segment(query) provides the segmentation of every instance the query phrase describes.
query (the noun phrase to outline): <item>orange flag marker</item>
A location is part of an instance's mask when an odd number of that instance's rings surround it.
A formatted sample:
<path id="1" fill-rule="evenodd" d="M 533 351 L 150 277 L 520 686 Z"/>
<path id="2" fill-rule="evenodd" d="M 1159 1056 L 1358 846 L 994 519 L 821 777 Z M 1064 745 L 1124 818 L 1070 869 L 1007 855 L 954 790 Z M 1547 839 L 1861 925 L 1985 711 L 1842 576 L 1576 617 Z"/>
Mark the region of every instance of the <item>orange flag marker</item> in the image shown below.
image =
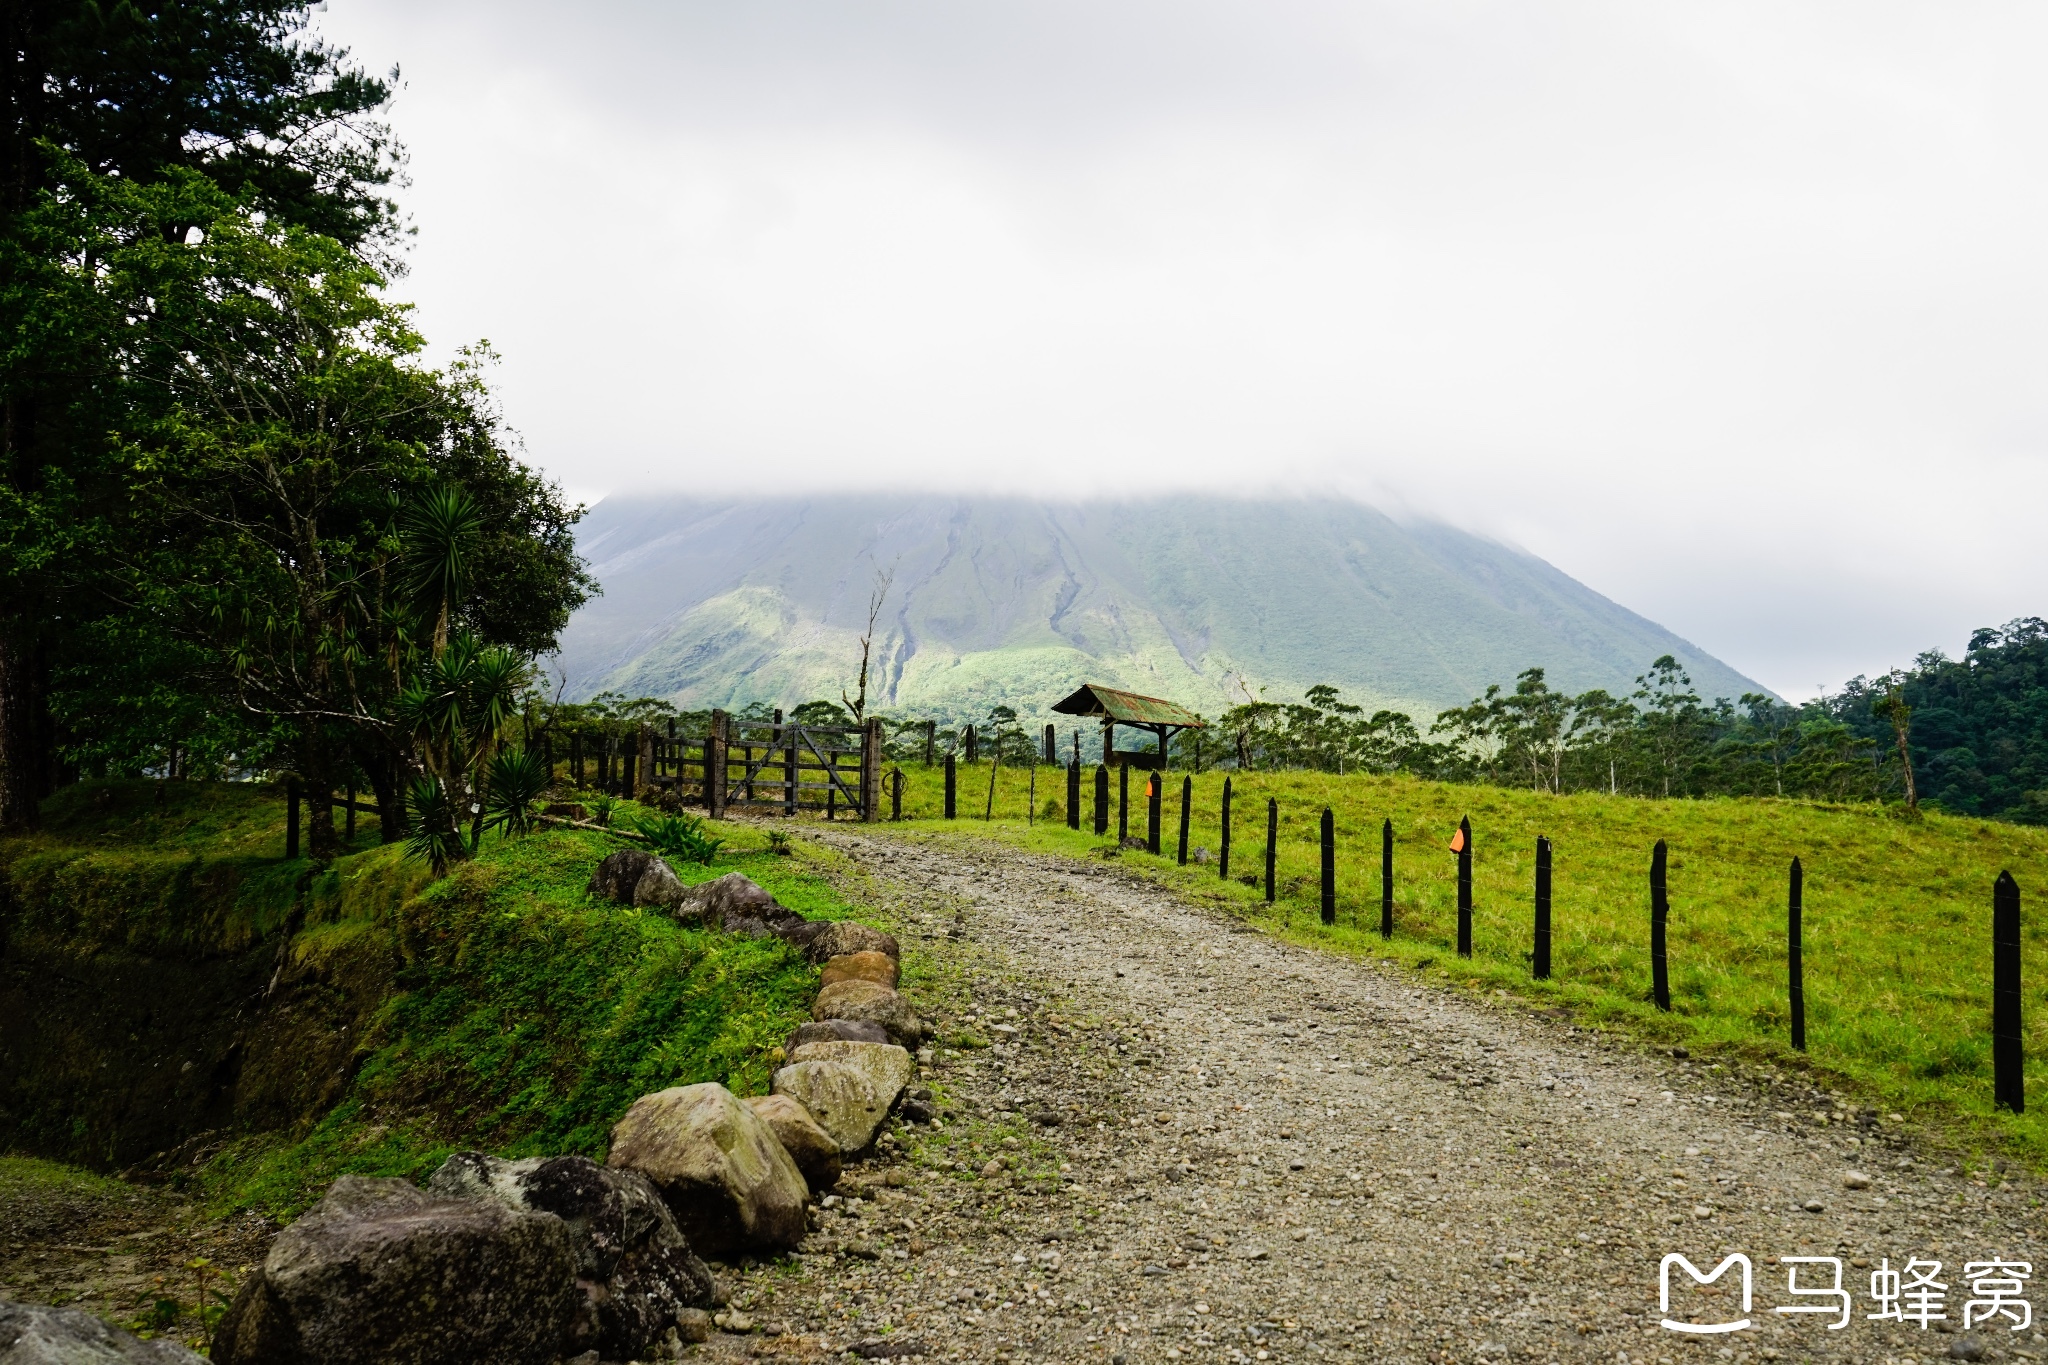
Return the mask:
<path id="1" fill-rule="evenodd" d="M 1450 843 L 1450 851 L 1457 853 L 1463 853 L 1465 846 L 1465 837 L 1464 832 L 1461 827 L 1454 835 Z"/>

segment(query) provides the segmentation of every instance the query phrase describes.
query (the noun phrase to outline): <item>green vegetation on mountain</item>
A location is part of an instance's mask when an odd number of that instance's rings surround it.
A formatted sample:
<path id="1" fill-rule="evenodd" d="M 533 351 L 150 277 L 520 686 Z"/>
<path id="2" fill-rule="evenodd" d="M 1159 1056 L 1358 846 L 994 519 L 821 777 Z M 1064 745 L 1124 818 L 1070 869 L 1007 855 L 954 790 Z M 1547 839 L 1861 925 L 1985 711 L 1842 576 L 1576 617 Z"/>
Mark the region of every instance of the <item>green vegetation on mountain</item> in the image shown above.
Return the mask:
<path id="1" fill-rule="evenodd" d="M 1535 792 L 1386 775 L 1297 772 L 1207 772 L 1193 779 L 1190 848 L 1219 852 L 1221 783 L 1233 782 L 1231 881 L 1219 878 L 1217 863 L 1175 865 L 1182 776 L 1169 773 L 1162 805 L 1162 858 L 1124 849 L 1121 863 L 1245 917 L 1333 951 L 1390 957 L 1434 980 L 1504 989 L 1692 1051 L 1705 1065 L 1724 1053 L 1837 1076 L 1882 1110 L 2001 1133 L 2037 1161 L 2048 1160 L 2048 1103 L 2017 1117 L 1993 1109 L 1990 1047 L 1992 886 L 2000 870 L 2010 870 L 2027 896 L 2023 944 L 2029 1092 L 2048 1096 L 2048 932 L 2038 906 L 2048 894 L 2048 831 L 1932 813 L 1910 822 L 1890 807 L 1771 798 L 1671 799 Z M 943 773 L 909 764 L 903 812 L 915 831 L 1010 839 L 1073 857 L 1097 856 L 1116 838 L 1114 773 L 1109 838 L 1092 835 L 1092 769 L 1083 785 L 1083 830 L 1066 829 L 1064 771 L 1042 766 L 1034 772 L 1006 768 L 996 776 L 995 821 L 982 822 L 990 764 L 959 765 L 960 820 L 941 821 Z M 1788 866 L 1803 859 L 1808 1055 L 1789 1049 L 1785 945 Z M 1648 865 L 1656 840 L 1669 842 L 1671 1013 L 1650 1002 Z M 1531 981 L 1534 846 L 1538 834 L 1554 840 L 1553 980 Z M 1474 958 L 1456 956 L 1456 862 L 1448 840 L 1467 815 L 1474 828 Z M 1334 811 L 1338 844 L 1338 926 L 1319 926 L 1319 817 L 1325 805 Z M 1389 818 L 1396 831 L 1396 936 L 1379 939 L 1381 827 Z M 1264 906 L 1262 874 L 1267 799 L 1279 802 L 1275 907 Z M 1145 836 L 1144 773 L 1131 773 L 1131 832 Z"/>
<path id="2" fill-rule="evenodd" d="M 597 861 L 620 843 L 601 832 L 558 829 L 484 841 L 476 858 L 430 884 L 423 866 L 365 830 L 356 849 L 328 862 L 284 859 L 283 798 L 275 788 L 243 784 L 83 782 L 50 801 L 44 829 L 0 841 L 0 1148 L 182 1184 L 212 1202 L 290 1214 L 339 1172 L 422 1176 L 453 1150 L 474 1146 L 511 1154 L 581 1152 L 602 1157 L 610 1125 L 642 1092 L 716 1079 L 745 1094 L 767 1089 L 770 1051 L 809 1010 L 817 972 L 783 944 L 682 927 L 667 917 L 591 900 L 584 887 Z M 808 845 L 777 857 L 763 832 L 734 825 L 712 864 L 676 864 L 686 883 L 742 870 L 802 914 L 849 915 Z M 621 802 L 616 819 L 652 814 Z"/>
<path id="3" fill-rule="evenodd" d="M 873 709 L 963 723 L 1005 704 L 1030 721 L 1085 679 L 1168 698 L 1210 715 L 1244 701 L 1289 698 L 1326 682 L 1361 704 L 1431 715 L 1535 664 L 1560 688 L 1624 693 L 1658 656 L 1674 655 L 1709 698 L 1764 690 L 1706 654 L 1525 553 L 1439 525 L 1405 525 L 1349 500 L 1193 498 L 1065 503 L 884 494 L 719 502 L 666 496 L 613 496 L 587 514 L 577 542 L 605 593 L 579 610 L 564 635 L 559 667 L 575 701 L 606 691 L 661 698 L 684 708 L 788 704 L 853 689 L 876 574 L 890 578 L 876 635 Z"/>

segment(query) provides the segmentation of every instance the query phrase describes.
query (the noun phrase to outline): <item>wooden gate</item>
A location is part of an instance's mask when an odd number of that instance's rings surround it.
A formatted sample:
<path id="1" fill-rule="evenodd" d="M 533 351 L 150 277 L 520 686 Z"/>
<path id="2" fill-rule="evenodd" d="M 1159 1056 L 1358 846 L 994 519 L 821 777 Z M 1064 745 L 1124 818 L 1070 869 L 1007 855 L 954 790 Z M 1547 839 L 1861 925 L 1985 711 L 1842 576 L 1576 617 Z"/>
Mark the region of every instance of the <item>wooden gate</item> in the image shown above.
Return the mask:
<path id="1" fill-rule="evenodd" d="M 788 722 L 743 720 L 714 710 L 710 734 L 698 738 L 643 736 L 644 767 L 650 785 L 672 788 L 704 804 L 711 818 L 722 818 L 728 808 L 745 807 L 775 810 L 793 816 L 805 808 L 867 821 L 877 820 L 880 797 L 881 721 L 872 719 L 863 725 L 800 725 Z"/>

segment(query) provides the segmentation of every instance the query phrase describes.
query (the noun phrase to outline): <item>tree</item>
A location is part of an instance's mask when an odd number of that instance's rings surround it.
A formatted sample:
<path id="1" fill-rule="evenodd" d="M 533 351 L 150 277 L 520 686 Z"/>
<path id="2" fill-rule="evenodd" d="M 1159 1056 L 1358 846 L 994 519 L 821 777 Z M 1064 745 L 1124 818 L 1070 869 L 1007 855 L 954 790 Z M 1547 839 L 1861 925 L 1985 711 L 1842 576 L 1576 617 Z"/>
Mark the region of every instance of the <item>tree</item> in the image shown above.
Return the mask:
<path id="1" fill-rule="evenodd" d="M 865 722 L 872 645 L 876 623 L 892 583 L 892 574 L 888 571 L 878 570 L 873 584 L 864 631 L 860 639 L 861 655 L 856 696 L 849 699 L 842 688 L 842 701 L 847 707 L 856 726 Z"/>
<path id="2" fill-rule="evenodd" d="M 1904 674 L 1895 670 L 1879 679 L 1880 693 L 1872 702 L 1872 714 L 1890 725 L 1900 760 L 1906 810 L 1912 814 L 1918 814 L 1918 802 L 1909 739 L 1912 708 L 1902 694 Z"/>
<path id="3" fill-rule="evenodd" d="M 451 802 L 475 792 L 454 780 L 454 760 L 397 715 L 401 694 L 433 686 L 454 629 L 477 642 L 468 667 L 499 656 L 520 661 L 545 650 L 592 587 L 571 546 L 576 512 L 508 451 L 481 370 L 487 356 L 470 352 L 446 370 L 425 366 L 405 309 L 382 298 L 383 275 L 335 241 L 255 215 L 189 173 L 150 187 L 79 177 L 80 193 L 58 205 L 79 243 L 77 273 L 127 320 L 115 356 L 130 394 L 116 447 L 130 495 L 106 513 L 102 568 L 91 587 L 129 635 L 180 641 L 193 665 L 186 686 L 259 724 L 288 730 L 291 766 L 315 792 L 329 790 L 349 764 L 376 790 L 388 835 L 406 827 L 400 791 L 419 772 L 441 780 Z M 309 829 L 315 857 L 334 850 L 329 810 L 316 800 Z M 160 230 L 168 221 L 195 225 L 192 242 Z"/>
<path id="4" fill-rule="evenodd" d="M 38 799 L 56 781 L 60 737 L 47 703 L 56 656 L 100 609 L 86 580 L 108 518 L 132 496 L 105 434 L 123 424 L 132 389 L 113 358 L 119 333 L 78 289 L 68 243 L 51 235 L 43 208 L 76 192 L 81 177 L 148 186 L 180 170 L 202 175 L 275 223 L 311 227 L 350 247 L 390 248 L 397 239 L 397 212 L 384 192 L 397 176 L 401 152 L 374 115 L 390 96 L 390 84 L 364 76 L 344 52 L 305 38 L 305 4 L 186 0 L 173 4 L 18 0 L 0 9 L 8 53 L 0 75 L 8 122 L 0 159 L 0 496 L 0 830 L 33 823 Z M 192 223 L 170 216 L 153 227 L 168 240 L 182 240 Z"/>

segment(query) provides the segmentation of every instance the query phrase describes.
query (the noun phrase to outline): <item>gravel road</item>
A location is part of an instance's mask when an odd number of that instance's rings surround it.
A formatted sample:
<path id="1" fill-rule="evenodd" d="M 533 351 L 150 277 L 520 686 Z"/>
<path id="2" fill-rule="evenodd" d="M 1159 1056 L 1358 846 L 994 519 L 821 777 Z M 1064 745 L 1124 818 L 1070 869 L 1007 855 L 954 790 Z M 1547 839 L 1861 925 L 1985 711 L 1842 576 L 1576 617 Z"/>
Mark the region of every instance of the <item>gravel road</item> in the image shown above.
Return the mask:
<path id="1" fill-rule="evenodd" d="M 988 1361 L 1608 1360 L 1612 1361 L 2048 1359 L 2040 1331 L 2008 1331 L 2019 1309 L 1965 1334 L 1966 1262 L 2034 1261 L 2042 1239 L 2041 1183 L 1991 1162 L 1965 1170 L 1887 1116 L 1857 1109 L 1796 1073 L 1709 1063 L 1647 1050 L 1503 999 L 1420 982 L 1409 968 L 1294 948 L 1126 874 L 1119 864 L 1034 857 L 968 837 L 863 829 L 814 833 L 851 859 L 848 891 L 902 931 L 912 995 L 942 1031 L 924 1071 L 941 1124 L 897 1127 L 875 1160 L 854 1167 L 795 1262 L 736 1271 L 733 1326 L 699 1351 L 714 1357 L 888 1356 L 917 1345 L 931 1358 Z M 1947 1317 L 1930 1325 L 1869 1320 L 1873 1270 L 1938 1259 Z M 1837 1310 L 1786 1316 L 1787 1279 L 1787 1256 L 1836 1257 L 1854 1304 L 1844 1330 Z M 1659 1260 L 1675 1251 L 1707 1271 L 1733 1251 L 1754 1262 L 1755 1301 L 1744 1314 L 1738 1266 L 1709 1288 L 1676 1271 L 1669 1312 L 1659 1311 Z M 1710 1324 L 1746 1318 L 1752 1326 L 1725 1335 L 1683 1334 L 1660 1327 L 1662 1318 Z M 1801 1287 L 1835 1283 L 1826 1263 L 1798 1267 Z"/>

